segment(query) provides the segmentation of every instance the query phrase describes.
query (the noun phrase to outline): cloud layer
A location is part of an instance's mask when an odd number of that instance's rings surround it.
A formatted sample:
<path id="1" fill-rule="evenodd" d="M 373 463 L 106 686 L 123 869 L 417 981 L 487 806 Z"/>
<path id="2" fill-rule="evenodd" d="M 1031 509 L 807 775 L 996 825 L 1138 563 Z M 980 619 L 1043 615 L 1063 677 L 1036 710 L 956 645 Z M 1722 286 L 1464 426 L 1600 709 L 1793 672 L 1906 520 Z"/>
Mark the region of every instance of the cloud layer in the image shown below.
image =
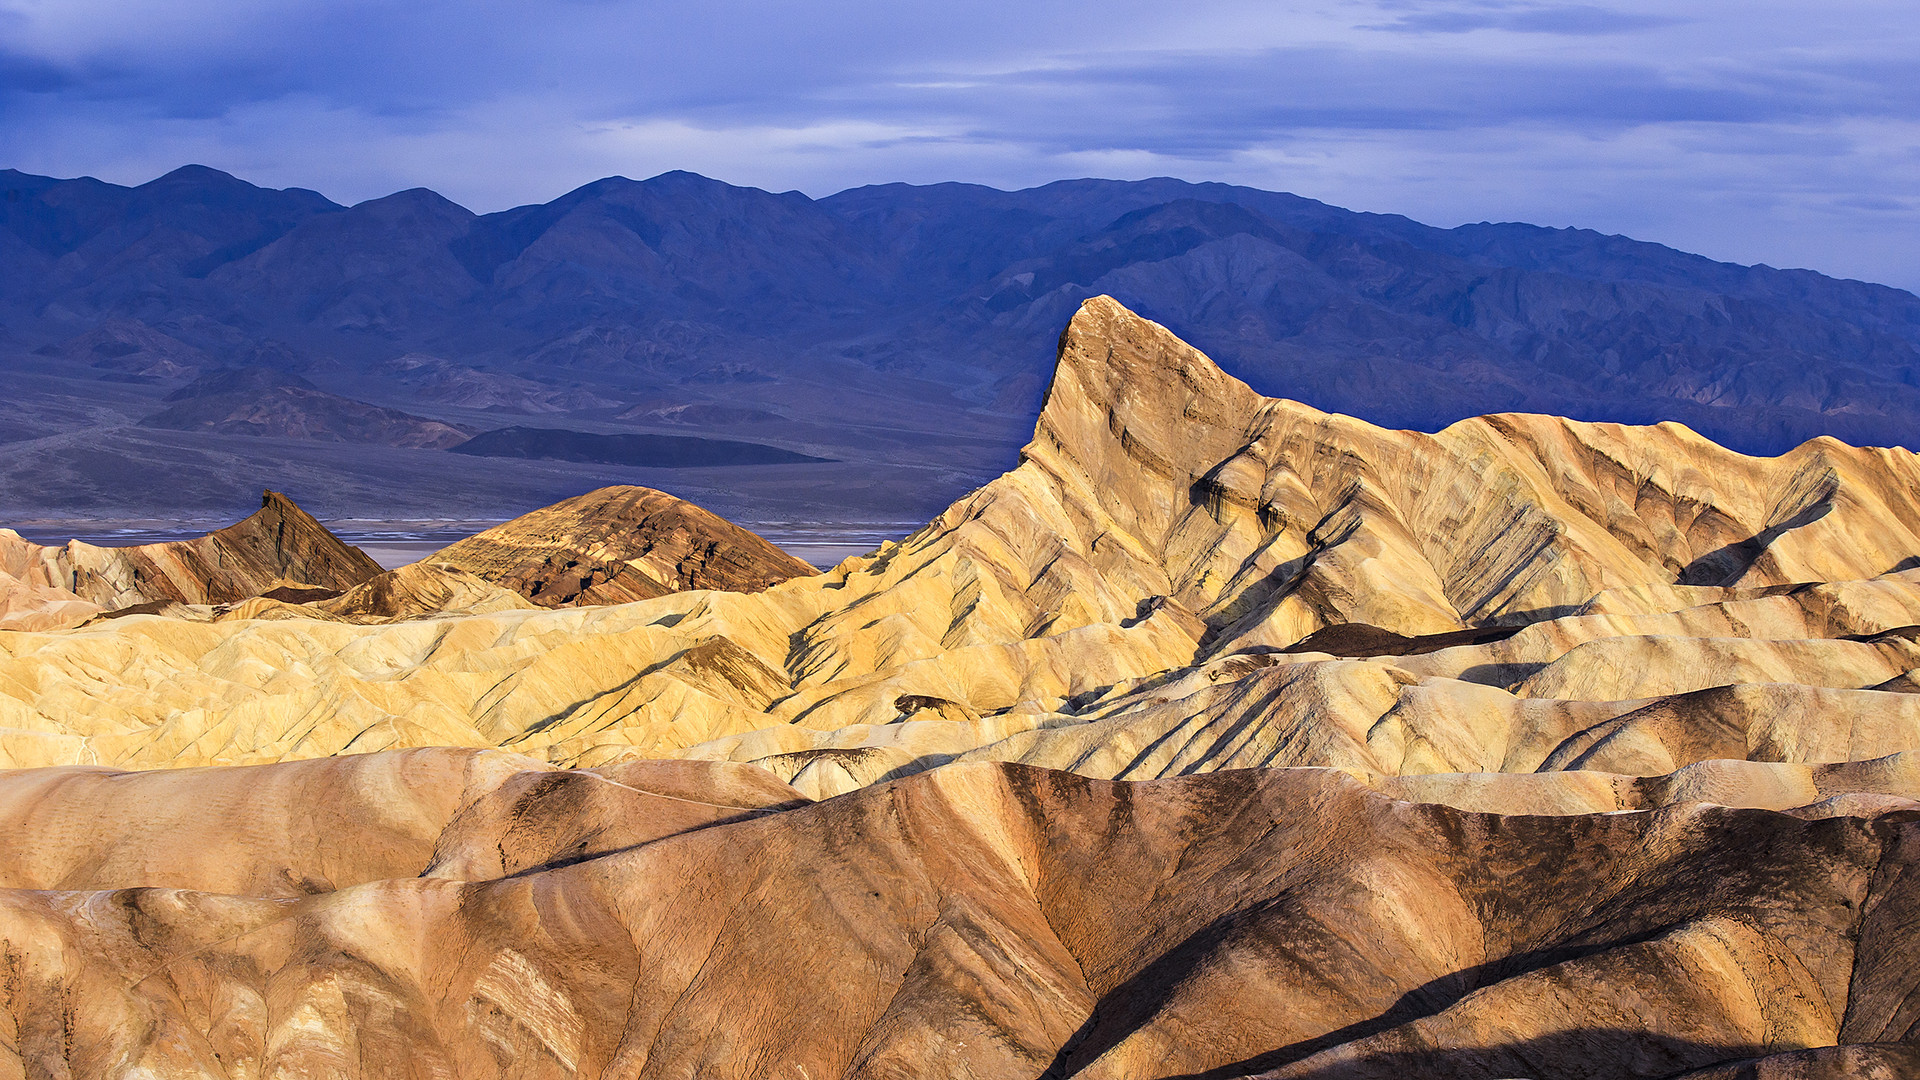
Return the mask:
<path id="1" fill-rule="evenodd" d="M 346 202 L 425 185 L 481 211 L 549 198 L 595 177 L 688 168 L 739 183 L 820 194 L 863 183 L 957 179 L 1017 187 L 1075 175 L 1170 175 L 1288 190 L 1358 209 L 1398 212 L 1443 225 L 1485 219 L 1597 227 L 1744 262 L 1796 265 L 1920 289 L 1920 24 L 1920 8 L 1885 0 L 1835 0 L 1812 14 L 1797 0 L 1583 3 L 1490 0 L 1155 3 L 923 3 L 571 0 L 535 5 L 494 0 L 331 0 L 0 0 L 0 166 L 133 183 L 196 160 L 265 184 L 311 186 Z"/>

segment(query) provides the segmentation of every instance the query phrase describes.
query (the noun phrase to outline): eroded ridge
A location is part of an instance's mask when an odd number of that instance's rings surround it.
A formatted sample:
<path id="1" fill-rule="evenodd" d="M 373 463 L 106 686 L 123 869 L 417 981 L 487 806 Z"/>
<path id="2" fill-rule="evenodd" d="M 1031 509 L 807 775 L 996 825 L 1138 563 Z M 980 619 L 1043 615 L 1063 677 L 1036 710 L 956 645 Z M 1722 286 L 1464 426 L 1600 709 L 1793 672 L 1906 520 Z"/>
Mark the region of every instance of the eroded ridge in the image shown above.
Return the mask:
<path id="1" fill-rule="evenodd" d="M 1769 1077 L 1905 1076 L 1920 1070 L 1920 861 L 1920 465 L 1913 454 L 1816 440 L 1776 459 L 1743 458 L 1674 425 L 1636 429 L 1534 416 L 1480 417 L 1432 434 L 1388 431 L 1255 393 L 1166 331 L 1102 297 L 1085 304 L 1064 333 L 1049 398 L 1020 464 L 905 540 L 816 576 L 714 556 L 689 524 L 647 529 L 662 557 L 602 558 L 654 504 L 603 492 L 530 516 L 459 558 L 371 577 L 337 598 L 258 597 L 218 610 L 131 614 L 62 631 L 0 633 L 0 802 L 0 1075 L 176 1076 Z"/>

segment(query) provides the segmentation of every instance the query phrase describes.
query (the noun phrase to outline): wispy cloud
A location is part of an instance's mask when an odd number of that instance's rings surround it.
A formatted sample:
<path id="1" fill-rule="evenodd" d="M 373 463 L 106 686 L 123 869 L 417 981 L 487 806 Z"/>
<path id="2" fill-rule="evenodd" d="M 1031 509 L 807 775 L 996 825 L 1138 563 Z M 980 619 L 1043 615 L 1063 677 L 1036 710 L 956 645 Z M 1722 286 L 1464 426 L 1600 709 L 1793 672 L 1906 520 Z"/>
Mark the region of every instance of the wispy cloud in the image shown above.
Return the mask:
<path id="1" fill-rule="evenodd" d="M 1398 13 L 1390 21 L 1364 25 L 1364 29 L 1417 34 L 1461 34 L 1484 30 L 1504 31 L 1509 33 L 1585 36 L 1626 33 L 1675 25 L 1688 21 L 1680 16 L 1617 10 L 1594 5 L 1512 2 L 1501 0 L 1481 0 L 1462 4 L 1428 3 L 1398 3 L 1384 6 Z"/>

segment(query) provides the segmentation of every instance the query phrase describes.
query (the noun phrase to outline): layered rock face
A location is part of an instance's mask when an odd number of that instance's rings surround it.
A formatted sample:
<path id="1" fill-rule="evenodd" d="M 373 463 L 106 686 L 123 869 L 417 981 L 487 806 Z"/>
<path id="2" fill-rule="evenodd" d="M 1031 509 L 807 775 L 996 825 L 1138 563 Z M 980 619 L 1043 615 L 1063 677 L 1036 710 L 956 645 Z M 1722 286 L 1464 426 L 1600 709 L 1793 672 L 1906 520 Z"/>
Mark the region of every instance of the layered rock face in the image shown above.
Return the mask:
<path id="1" fill-rule="evenodd" d="M 14 602 L 3 625 L 23 629 L 66 624 L 79 617 L 143 605 L 188 604 L 231 604 L 287 585 L 337 593 L 352 588 L 382 571 L 366 554 L 340 540 L 286 496 L 269 490 L 262 495 L 262 509 L 239 523 L 195 539 L 124 547 L 101 547 L 77 541 L 58 547 L 46 547 L 23 540 L 10 530 L 0 530 L 0 585 Z"/>
<path id="2" fill-rule="evenodd" d="M 758 536 L 691 503 L 649 488 L 615 485 L 532 512 L 458 542 L 434 555 L 432 562 L 462 570 L 516 592 L 542 607 L 629 602 L 697 588 L 753 593 L 785 580 L 815 574 L 813 567 L 789 555 Z"/>
<path id="3" fill-rule="evenodd" d="M 89 1076 L 1037 1076 L 1130 1077 L 1673 1076 L 1742 1059 L 1806 1059 L 1809 1050 L 1846 1046 L 1845 1062 L 1911 1065 L 1920 991 L 1906 933 L 1919 914 L 1912 815 L 1784 814 L 1701 805 L 1626 816 L 1502 817 L 1387 799 L 1330 770 L 1252 770 L 1132 785 L 1008 765 L 958 765 L 811 805 L 752 767 L 663 762 L 581 772 L 523 770 L 494 752 L 415 751 L 248 769 L 144 776 L 63 771 L 41 782 L 36 825 L 54 827 L 60 791 L 86 803 L 87 827 L 127 829 L 135 795 L 163 797 L 169 820 L 137 827 L 212 830 L 215 847 L 123 842 L 11 863 L 69 891 L 0 890 L 8 964 L 0 1049 L 31 1076 L 50 1064 Z M 300 797 L 326 796 L 320 822 L 284 810 Z"/>
<path id="4" fill-rule="evenodd" d="M 668 528 L 662 557 L 597 561 L 580 522 L 655 520 L 647 495 L 601 492 L 503 527 L 471 558 L 406 568 L 319 604 L 253 599 L 211 622 L 136 614 L 63 632 L 0 634 L 0 805 L 0 1071 L 93 1076 L 1567 1077 L 1905 1077 L 1920 1061 L 1920 460 L 1818 440 L 1775 460 L 1736 456 L 1686 431 L 1495 415 L 1429 434 L 1387 431 L 1254 393 L 1156 325 L 1095 299 L 1067 327 L 1049 400 L 1021 463 L 908 539 L 819 575 L 724 590 L 697 544 Z"/>

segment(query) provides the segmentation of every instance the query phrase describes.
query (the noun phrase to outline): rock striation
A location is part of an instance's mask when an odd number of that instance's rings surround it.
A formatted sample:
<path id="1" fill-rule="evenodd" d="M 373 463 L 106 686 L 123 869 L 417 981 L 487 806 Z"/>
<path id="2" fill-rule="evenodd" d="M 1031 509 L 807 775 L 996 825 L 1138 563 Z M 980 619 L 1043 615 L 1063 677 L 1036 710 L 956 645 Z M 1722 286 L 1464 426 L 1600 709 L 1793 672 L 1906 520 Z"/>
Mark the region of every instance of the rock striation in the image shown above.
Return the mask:
<path id="1" fill-rule="evenodd" d="M 438 760 L 415 755 L 405 763 L 335 761 L 266 766 L 254 805 L 329 783 L 341 796 L 332 826 L 384 831 L 387 851 L 309 856 L 269 834 L 249 854 L 286 872 L 260 896 L 107 885 L 152 876 L 138 861 L 94 857 L 85 871 L 101 892 L 0 890 L 0 934 L 9 944 L 0 1054 L 88 1075 L 600 1076 L 1571 1076 L 1668 1077 L 1750 1059 L 1790 1061 L 1844 1046 L 1853 1061 L 1911 1062 L 1917 975 L 1903 936 L 1916 908 L 1913 814 L 1801 816 L 1693 804 L 1645 814 L 1507 818 L 1388 799 L 1337 773 L 1260 769 L 1129 785 L 1010 765 L 956 766 L 811 805 L 767 783 L 727 789 L 728 775 L 514 771 L 451 815 L 424 877 L 351 878 L 424 863 L 425 844 L 382 820 L 396 803 L 368 802 L 382 776 L 445 774 L 438 795 L 467 795 L 513 763 L 476 754 Z M 626 830 L 621 836 L 546 831 L 594 815 Z M 339 873 L 338 890 L 314 893 L 316 864 Z M 425 810 L 423 825 L 448 819 L 445 801 Z"/>
<path id="2" fill-rule="evenodd" d="M 241 522 L 198 538 L 125 547 L 102 547 L 75 541 L 55 548 L 27 542 L 10 530 L 0 530 L 0 585 L 11 606 L 1 626 L 20 629 L 66 625 L 96 613 L 142 607 L 153 610 L 168 604 L 207 605 L 230 604 L 286 586 L 337 593 L 353 587 L 381 572 L 377 562 L 340 540 L 286 496 L 272 491 L 263 493 L 261 509 Z"/>
<path id="3" fill-rule="evenodd" d="M 1818 439 L 1776 459 L 1744 458 L 1676 426 L 1633 428 L 1524 415 L 1483 416 L 1430 434 L 1387 430 L 1255 393 L 1157 325 L 1096 298 L 1066 328 L 1048 401 L 1020 463 L 908 538 L 814 576 L 768 556 L 711 515 L 648 489 L 607 489 L 543 510 L 322 600 L 286 585 L 204 618 L 177 607 L 59 630 L 0 632 L 0 890 L 0 1075 L 544 1077 L 1568 1078 L 1907 1076 L 1920 1046 L 1920 460 Z"/>
<path id="4" fill-rule="evenodd" d="M 615 485 L 532 512 L 457 542 L 433 556 L 433 563 L 456 568 L 514 591 L 543 607 L 623 603 L 693 589 L 756 592 L 788 579 L 814 575 L 815 569 L 754 534 L 684 500 L 650 488 Z"/>
<path id="5" fill-rule="evenodd" d="M 1817 441 L 1779 459 L 1742 458 L 1675 427 L 1636 429 L 1527 416 L 1489 417 L 1430 435 L 1385 430 L 1255 394 L 1164 330 L 1109 301 L 1093 300 L 1067 326 L 1051 395 L 1021 464 L 907 539 L 824 574 L 763 587 L 803 565 L 698 509 L 644 489 L 606 489 L 514 521 L 443 551 L 436 571 L 403 588 L 371 583 L 359 599 L 262 607 L 190 631 L 171 619 L 120 620 L 67 637 L 21 638 L 13 648 L 16 762 L 235 763 L 398 745 L 504 746 L 561 764 L 595 764 L 633 753 L 754 759 L 835 750 L 813 764 L 834 788 L 979 750 L 1054 767 L 1094 768 L 1065 746 L 1125 721 L 1178 762 L 1172 738 L 1241 693 L 1284 755 L 1260 756 L 1256 739 L 1216 762 L 1345 766 L 1377 774 L 1508 768 L 1501 716 L 1540 710 L 1465 702 L 1645 701 L 1735 682 L 1849 690 L 1899 683 L 1914 666 L 1910 640 L 1872 636 L 1920 623 L 1910 566 L 1920 550 L 1915 456 Z M 1368 679 L 1392 688 L 1444 679 L 1426 698 L 1459 701 L 1472 747 L 1331 753 L 1332 717 L 1373 728 L 1398 697 L 1353 691 Z M 176 698 L 156 698 L 140 680 L 56 658 L 163 641 Z M 76 697 L 115 732 L 112 758 L 92 739 L 61 710 Z M 405 622 L 438 599 L 472 619 L 426 636 Z M 239 649 L 278 671 L 267 690 L 214 661 Z M 607 604 L 587 612 L 514 610 L 471 581 L 500 587 L 540 605 Z M 1338 664 L 1310 649 L 1369 636 L 1371 662 Z M 328 614 L 401 623 L 354 631 L 319 627 Z M 224 731 L 215 752 L 190 751 L 209 724 Z M 1309 741 L 1282 736 L 1289 715 L 1319 732 Z M 1684 751 L 1652 771 L 1666 773 L 1691 762 Z"/>

